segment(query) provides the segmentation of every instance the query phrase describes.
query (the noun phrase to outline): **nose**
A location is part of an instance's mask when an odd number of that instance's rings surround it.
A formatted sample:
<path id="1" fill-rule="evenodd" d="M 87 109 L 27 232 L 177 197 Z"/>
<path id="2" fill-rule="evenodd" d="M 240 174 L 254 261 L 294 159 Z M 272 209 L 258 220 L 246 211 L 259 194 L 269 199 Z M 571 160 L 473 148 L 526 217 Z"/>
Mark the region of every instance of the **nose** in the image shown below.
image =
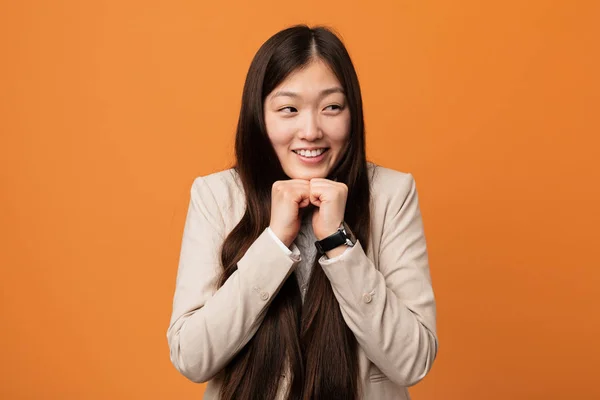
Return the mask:
<path id="1" fill-rule="evenodd" d="M 318 116 L 313 113 L 307 113 L 305 118 L 303 122 L 303 125 L 299 131 L 299 138 L 309 141 L 314 141 L 322 138 L 323 134 L 321 130 L 319 125 Z"/>

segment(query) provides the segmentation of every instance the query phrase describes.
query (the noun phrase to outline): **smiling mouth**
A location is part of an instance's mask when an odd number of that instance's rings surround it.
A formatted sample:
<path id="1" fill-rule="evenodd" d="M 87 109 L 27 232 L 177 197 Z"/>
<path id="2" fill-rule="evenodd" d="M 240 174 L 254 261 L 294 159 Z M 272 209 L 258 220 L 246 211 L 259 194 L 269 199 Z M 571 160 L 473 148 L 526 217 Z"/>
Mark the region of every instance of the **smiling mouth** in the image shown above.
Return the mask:
<path id="1" fill-rule="evenodd" d="M 314 158 L 319 156 L 329 150 L 329 148 L 319 148 L 321 149 L 309 150 L 291 150 L 295 153 L 303 157 L 308 158 Z"/>

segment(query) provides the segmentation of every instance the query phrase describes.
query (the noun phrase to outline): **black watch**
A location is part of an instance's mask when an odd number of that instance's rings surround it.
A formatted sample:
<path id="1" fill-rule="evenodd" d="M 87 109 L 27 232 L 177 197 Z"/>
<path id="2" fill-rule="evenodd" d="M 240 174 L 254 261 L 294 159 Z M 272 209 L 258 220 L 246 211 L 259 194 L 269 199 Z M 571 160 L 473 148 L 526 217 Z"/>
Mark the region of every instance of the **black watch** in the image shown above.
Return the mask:
<path id="1" fill-rule="evenodd" d="M 354 246 L 356 242 L 356 238 L 346 223 L 342 221 L 342 223 L 338 229 L 335 233 L 319 241 L 316 241 L 315 244 L 319 252 L 323 254 L 341 245 L 346 245 L 350 247 Z"/>

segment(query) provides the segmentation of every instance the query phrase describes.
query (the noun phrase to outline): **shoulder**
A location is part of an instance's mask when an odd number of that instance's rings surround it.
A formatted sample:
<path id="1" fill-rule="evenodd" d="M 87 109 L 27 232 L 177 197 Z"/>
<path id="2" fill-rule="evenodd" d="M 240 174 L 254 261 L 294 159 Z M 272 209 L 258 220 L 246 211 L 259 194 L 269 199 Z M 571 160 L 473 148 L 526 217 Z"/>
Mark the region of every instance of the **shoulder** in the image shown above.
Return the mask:
<path id="1" fill-rule="evenodd" d="M 230 219 L 243 212 L 243 208 L 245 204 L 244 193 L 242 184 L 238 174 L 234 168 L 228 169 L 201 176 L 195 178 L 192 186 L 191 195 L 193 199 L 202 204 L 211 212 L 217 211 L 222 215 L 224 223 L 228 224 Z"/>
<path id="2" fill-rule="evenodd" d="M 228 169 L 197 177 L 193 183 L 194 188 L 209 190 L 216 198 L 221 198 L 221 195 L 226 196 L 234 194 L 242 190 L 241 182 L 235 168 Z"/>
<path id="3" fill-rule="evenodd" d="M 413 175 L 407 172 L 403 172 L 388 168 L 369 162 L 368 165 L 369 177 L 371 192 L 371 196 L 376 200 L 379 198 L 390 200 L 389 199 L 400 197 L 402 199 L 406 198 L 410 193 L 415 191 L 415 183 Z"/>

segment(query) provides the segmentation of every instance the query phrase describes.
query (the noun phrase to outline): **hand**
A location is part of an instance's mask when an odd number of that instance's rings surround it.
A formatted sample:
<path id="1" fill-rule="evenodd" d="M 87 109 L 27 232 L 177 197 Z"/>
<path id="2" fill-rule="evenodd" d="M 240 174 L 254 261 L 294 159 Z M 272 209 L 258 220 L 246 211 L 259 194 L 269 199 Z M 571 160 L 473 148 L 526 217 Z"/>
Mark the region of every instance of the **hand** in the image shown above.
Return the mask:
<path id="1" fill-rule="evenodd" d="M 317 239 L 321 240 L 336 232 L 344 219 L 346 202 L 348 193 L 348 187 L 343 183 L 321 178 L 315 178 L 310 181 L 310 202 L 317 207 L 314 212 L 312 218 L 313 231 Z"/>
<path id="2" fill-rule="evenodd" d="M 270 227 L 274 234 L 288 247 L 292 244 L 298 233 L 301 225 L 301 216 L 300 210 L 310 204 L 309 193 L 310 195 L 310 182 L 306 180 L 296 179 L 277 181 L 272 185 Z"/>

